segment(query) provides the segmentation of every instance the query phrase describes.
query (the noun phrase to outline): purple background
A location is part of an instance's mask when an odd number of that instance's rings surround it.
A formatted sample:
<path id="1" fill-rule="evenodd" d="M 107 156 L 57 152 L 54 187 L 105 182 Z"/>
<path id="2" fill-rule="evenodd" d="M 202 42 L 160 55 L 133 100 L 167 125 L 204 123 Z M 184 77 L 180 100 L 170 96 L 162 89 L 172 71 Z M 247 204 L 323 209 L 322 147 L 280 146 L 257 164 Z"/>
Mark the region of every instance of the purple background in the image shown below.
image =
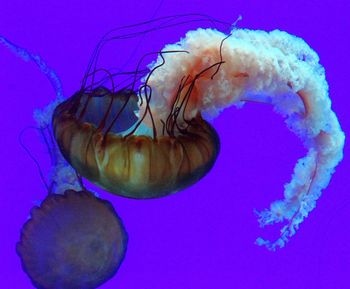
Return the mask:
<path id="1" fill-rule="evenodd" d="M 257 236 L 277 236 L 276 230 L 263 231 L 258 225 L 253 210 L 268 207 L 271 201 L 282 198 L 283 184 L 289 181 L 296 160 L 306 154 L 300 140 L 287 129 L 281 117 L 273 112 L 271 106 L 250 104 L 241 110 L 230 108 L 213 122 L 221 138 L 222 149 L 216 164 L 210 173 L 197 184 L 175 195 L 162 199 L 146 201 L 129 200 L 101 191 L 101 197 L 110 200 L 123 220 L 129 234 L 129 244 L 126 258 L 117 275 L 100 288 L 147 289 L 232 289 L 285 289 L 289 288 L 308 289 L 348 289 L 350 268 L 350 221 L 349 146 L 345 146 L 345 157 L 311 215 L 305 220 L 297 234 L 285 248 L 274 253 L 253 244 Z M 239 27 L 265 30 L 280 29 L 303 38 L 318 52 L 325 68 L 334 109 L 346 134 L 350 132 L 348 79 L 350 63 L 348 55 L 350 1 L 294 1 L 212 1 L 171 0 L 157 1 L 36 1 L 2 0 L 0 6 L 0 33 L 15 43 L 41 55 L 57 72 L 62 81 L 65 95 L 70 95 L 77 90 L 94 46 L 102 35 L 112 28 L 145 20 L 152 17 L 194 12 L 205 13 L 228 22 L 234 22 L 239 14 L 244 15 Z M 51 86 L 33 63 L 26 63 L 0 46 L 1 135 L 0 148 L 1 165 L 0 172 L 1 187 L 0 218 L 0 288 L 32 288 L 30 281 L 22 270 L 15 249 L 21 227 L 25 221 L 34 202 L 45 197 L 45 192 L 34 163 L 19 145 L 18 136 L 23 127 L 34 125 L 32 110 L 45 106 L 54 96 Z M 47 172 L 48 162 L 45 148 L 34 131 L 27 131 L 23 140 Z M 164 36 L 145 38 L 141 52 L 146 53 L 149 45 L 161 46 L 169 41 L 175 42 L 182 33 L 174 29 Z M 121 45 L 105 52 L 106 59 L 117 66 L 133 46 Z"/>

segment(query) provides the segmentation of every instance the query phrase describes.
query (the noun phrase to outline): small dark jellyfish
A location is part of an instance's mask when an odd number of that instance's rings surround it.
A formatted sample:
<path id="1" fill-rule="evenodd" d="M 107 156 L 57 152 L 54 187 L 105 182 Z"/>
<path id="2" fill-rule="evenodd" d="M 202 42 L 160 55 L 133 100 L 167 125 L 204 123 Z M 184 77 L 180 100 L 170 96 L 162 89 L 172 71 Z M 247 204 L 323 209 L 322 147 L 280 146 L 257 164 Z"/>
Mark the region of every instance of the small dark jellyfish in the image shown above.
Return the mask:
<path id="1" fill-rule="evenodd" d="M 125 256 L 127 245 L 127 235 L 122 223 L 111 204 L 107 201 L 98 198 L 88 191 L 81 191 L 67 190 L 63 195 L 55 194 L 48 195 L 39 208 L 35 206 L 31 211 L 31 217 L 22 228 L 21 238 L 17 246 L 17 252 L 21 259 L 23 268 L 30 278 L 35 287 L 42 289 L 75 289 L 79 288 L 90 289 L 96 288 L 114 276 Z"/>

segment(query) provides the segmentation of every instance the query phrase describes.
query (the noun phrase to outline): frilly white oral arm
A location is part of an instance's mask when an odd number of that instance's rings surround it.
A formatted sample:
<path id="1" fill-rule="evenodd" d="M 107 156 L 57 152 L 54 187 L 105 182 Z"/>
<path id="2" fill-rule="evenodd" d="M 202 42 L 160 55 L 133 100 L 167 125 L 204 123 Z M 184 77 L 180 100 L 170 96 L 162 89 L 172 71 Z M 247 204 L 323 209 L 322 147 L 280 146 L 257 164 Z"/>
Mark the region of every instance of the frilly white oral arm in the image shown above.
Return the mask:
<path id="1" fill-rule="evenodd" d="M 297 162 L 291 181 L 285 185 L 284 199 L 273 202 L 268 210 L 258 213 L 261 226 L 284 221 L 288 223 L 282 228 L 280 238 L 273 242 L 257 238 L 257 244 L 265 245 L 273 251 L 277 246 L 282 248 L 316 204 L 316 200 L 320 197 L 322 189 L 326 188 L 337 165 L 343 157 L 344 135 L 334 112 L 332 111 L 324 69 L 319 63 L 319 56 L 301 39 L 278 30 L 269 32 L 240 29 L 234 29 L 229 36 L 213 29 L 200 29 L 186 33 L 185 37 L 175 44 L 166 45 L 163 51 L 184 51 L 188 53 L 177 53 L 165 54 L 149 66 L 150 70 L 164 63 L 150 74 L 148 84 L 152 89 L 151 111 L 156 121 L 165 120 L 176 95 L 179 84 L 184 78 L 193 81 L 199 75 L 189 97 L 189 104 L 184 115 L 189 119 L 199 112 L 216 117 L 224 108 L 234 105 L 241 106 L 243 102 L 256 101 L 271 103 L 277 112 L 284 116 L 288 127 L 301 139 L 308 152 L 306 156 Z M 200 73 L 213 64 L 212 70 L 205 73 Z M 184 92 L 190 86 L 190 82 L 184 85 Z"/>

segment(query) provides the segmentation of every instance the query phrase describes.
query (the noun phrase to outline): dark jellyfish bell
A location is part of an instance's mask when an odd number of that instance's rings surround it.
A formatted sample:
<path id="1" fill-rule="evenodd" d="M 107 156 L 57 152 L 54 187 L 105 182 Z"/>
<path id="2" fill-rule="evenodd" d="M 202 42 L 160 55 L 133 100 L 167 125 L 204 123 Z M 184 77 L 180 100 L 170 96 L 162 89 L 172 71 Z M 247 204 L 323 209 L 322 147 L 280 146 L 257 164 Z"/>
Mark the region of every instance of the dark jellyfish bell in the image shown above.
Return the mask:
<path id="1" fill-rule="evenodd" d="M 51 194 L 43 201 L 40 207 L 34 207 L 31 212 L 31 217 L 22 228 L 20 241 L 16 245 L 17 252 L 21 259 L 23 268 L 36 288 L 45 289 L 95 289 L 115 275 L 125 256 L 127 245 L 127 234 L 121 221 L 111 204 L 107 201 L 101 200 L 88 191 L 79 191 L 68 190 L 62 195 Z"/>
<path id="2" fill-rule="evenodd" d="M 55 139 L 62 154 L 69 164 L 83 177 L 96 184 L 107 191 L 123 196 L 137 199 L 156 198 L 165 196 L 183 189 L 197 182 L 208 173 L 213 166 L 219 153 L 220 143 L 217 133 L 213 127 L 201 117 L 200 113 L 188 122 L 186 129 L 180 128 L 172 112 L 169 116 L 167 130 L 163 125 L 163 131 L 156 135 L 157 130 L 154 125 L 151 129 L 147 124 L 136 132 L 146 117 L 153 118 L 149 104 L 149 97 L 143 98 L 145 109 L 137 121 L 138 98 L 134 91 L 122 90 L 115 93 L 103 88 L 95 88 L 95 90 L 78 93 L 58 105 L 53 113 L 52 124 Z"/>

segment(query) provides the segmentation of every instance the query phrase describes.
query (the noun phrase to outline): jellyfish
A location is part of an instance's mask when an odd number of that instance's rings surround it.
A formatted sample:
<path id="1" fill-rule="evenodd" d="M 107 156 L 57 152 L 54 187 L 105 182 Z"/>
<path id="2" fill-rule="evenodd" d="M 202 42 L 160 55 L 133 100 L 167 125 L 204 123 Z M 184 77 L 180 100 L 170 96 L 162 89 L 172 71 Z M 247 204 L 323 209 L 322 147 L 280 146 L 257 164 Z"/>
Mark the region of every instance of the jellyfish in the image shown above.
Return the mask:
<path id="1" fill-rule="evenodd" d="M 268 32 L 234 28 L 227 34 L 211 28 L 190 31 L 176 43 L 166 45 L 158 54 L 158 58 L 148 65 L 150 72 L 144 76 L 138 89 L 122 108 L 128 109 L 128 102 L 135 100 L 134 94 L 139 98 L 138 114 L 141 120 L 129 131 L 117 137 L 113 127 L 121 113 L 116 114 L 111 123 L 106 122 L 113 109 L 101 110 L 99 122 L 84 121 L 84 113 L 97 109 L 88 102 L 98 94 L 84 87 L 79 93 L 56 108 L 53 120 L 56 140 L 67 160 L 84 176 L 111 192 L 129 197 L 144 198 L 161 196 L 178 191 L 198 181 L 211 169 L 219 152 L 219 138 L 214 129 L 203 117 L 212 118 L 217 116 L 226 108 L 232 105 L 240 107 L 249 102 L 261 102 L 273 105 L 275 111 L 283 116 L 289 129 L 299 137 L 308 151 L 307 155 L 297 162 L 291 181 L 285 185 L 284 199 L 273 202 L 269 210 L 257 212 L 261 226 L 287 221 L 282 229 L 280 238 L 273 242 L 258 238 L 257 244 L 264 245 L 273 250 L 277 247 L 282 247 L 295 232 L 303 220 L 315 206 L 322 190 L 326 188 L 337 165 L 343 157 L 344 136 L 336 116 L 332 110 L 324 69 L 319 62 L 319 56 L 302 39 L 279 30 Z M 151 129 L 151 133 L 146 134 L 144 127 Z M 121 92 L 111 92 L 117 96 Z"/>
<path id="2" fill-rule="evenodd" d="M 96 62 L 93 71 L 89 70 L 79 91 L 56 108 L 53 117 L 54 136 L 62 153 L 70 164 L 83 176 L 110 192 L 124 196 L 136 198 L 150 198 L 163 196 L 182 190 L 203 178 L 213 166 L 218 155 L 220 144 L 218 135 L 206 119 L 214 118 L 231 105 L 242 107 L 245 103 L 258 102 L 272 104 L 276 112 L 284 117 L 288 128 L 300 138 L 308 152 L 306 156 L 297 161 L 291 181 L 285 185 L 284 199 L 273 202 L 269 209 L 257 213 L 261 226 L 285 222 L 279 238 L 273 242 L 259 237 L 255 242 L 272 250 L 284 246 L 295 233 L 304 219 L 315 207 L 322 190 L 326 188 L 337 165 L 342 159 L 345 136 L 335 114 L 332 110 L 325 73 L 318 56 L 302 39 L 279 30 L 268 32 L 258 30 L 238 29 L 235 24 L 227 34 L 211 28 L 191 30 L 175 44 L 168 44 L 157 53 L 158 57 L 148 65 L 149 72 L 141 77 L 139 86 L 135 90 L 136 80 L 118 91 L 113 88 L 104 95 L 105 100 L 99 99 L 101 89 L 95 80 Z M 136 115 L 140 119 L 130 126 L 119 120 L 124 111 L 130 111 L 137 101 Z M 132 38 L 132 34 L 121 34 L 110 39 Z M 129 94 L 123 105 L 117 104 L 124 94 Z M 119 121 L 125 130 L 120 132 L 116 125 Z M 88 117 L 101 111 L 100 118 Z M 135 80 L 139 75 L 138 68 L 135 73 Z M 91 81 L 87 84 L 89 76 Z"/>
<path id="3" fill-rule="evenodd" d="M 47 147 L 51 161 L 52 167 L 46 181 L 38 164 L 39 171 L 48 194 L 42 202 L 31 210 L 29 218 L 21 229 L 20 239 L 16 246 L 16 250 L 21 260 L 22 267 L 36 288 L 45 289 L 74 289 L 78 288 L 95 289 L 104 283 L 115 275 L 123 261 L 126 253 L 128 236 L 122 221 L 114 209 L 111 203 L 100 198 L 94 193 L 86 189 L 80 177 L 72 167 L 66 162 L 53 138 L 50 122 L 54 108 L 63 100 L 63 96 L 61 83 L 54 70 L 50 68 L 42 58 L 12 43 L 0 35 L 0 42 L 25 61 L 33 61 L 51 83 L 56 93 L 56 99 L 45 108 L 35 110 L 34 115 L 41 138 Z M 21 142 L 27 152 L 34 159 L 30 152 Z"/>
<path id="4" fill-rule="evenodd" d="M 199 29 L 189 32 L 178 43 L 166 45 L 158 54 L 158 59 L 148 66 L 150 71 L 143 79 L 138 91 L 134 90 L 135 82 L 131 84 L 132 90 L 106 91 L 102 100 L 100 96 L 101 87 L 83 86 L 79 92 L 56 108 L 53 119 L 55 137 L 63 155 L 80 174 L 111 192 L 129 197 L 146 198 L 163 196 L 180 190 L 198 181 L 212 168 L 219 152 L 219 138 L 214 129 L 202 116 L 214 117 L 231 105 L 241 106 L 246 103 L 255 101 L 272 104 L 276 111 L 284 116 L 288 127 L 301 139 L 308 152 L 306 156 L 298 161 L 291 182 L 285 185 L 284 199 L 273 202 L 269 210 L 258 213 L 261 226 L 284 221 L 289 223 L 282 228 L 280 237 L 275 243 L 258 238 L 257 243 L 272 249 L 283 247 L 315 205 L 322 191 L 328 184 L 336 166 L 341 161 L 345 136 L 331 107 L 324 69 L 319 63 L 319 56 L 301 39 L 278 30 L 268 32 L 234 28 L 228 35 L 215 29 Z M 136 124 L 124 126 L 124 131 L 117 129 L 117 124 L 123 126 L 120 118 L 124 112 L 131 111 L 131 106 L 140 117 Z M 130 94 L 121 106 L 120 100 L 124 94 Z M 99 117 L 88 117 L 99 112 Z"/>
<path id="5" fill-rule="evenodd" d="M 40 207 L 34 207 L 31 211 L 31 216 L 22 229 L 21 238 L 17 246 L 17 251 L 21 259 L 23 268 L 37 288 L 57 288 L 72 289 L 81 288 L 92 289 L 96 288 L 114 276 L 125 256 L 127 237 L 126 232 L 119 218 L 111 204 L 98 198 L 90 192 L 67 190 L 62 194 L 51 194 L 41 203 Z"/>

